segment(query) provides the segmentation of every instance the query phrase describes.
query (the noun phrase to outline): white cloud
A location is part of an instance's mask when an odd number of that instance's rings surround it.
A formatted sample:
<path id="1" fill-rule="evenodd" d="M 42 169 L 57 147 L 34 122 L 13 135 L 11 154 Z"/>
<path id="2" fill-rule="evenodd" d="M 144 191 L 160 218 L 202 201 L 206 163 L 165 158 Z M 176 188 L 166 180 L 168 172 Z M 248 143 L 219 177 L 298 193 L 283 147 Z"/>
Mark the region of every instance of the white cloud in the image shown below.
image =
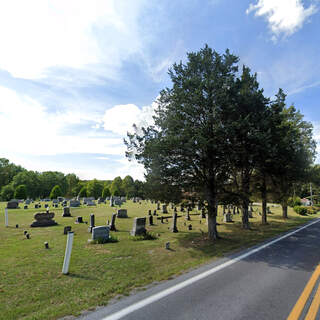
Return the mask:
<path id="1" fill-rule="evenodd" d="M 110 131 L 122 137 L 126 137 L 126 133 L 132 131 L 133 124 L 135 124 L 139 127 L 143 126 L 145 127 L 149 125 L 153 124 L 153 120 L 154 110 L 157 106 L 155 102 L 149 106 L 145 106 L 140 109 L 140 108 L 133 104 L 121 105 L 117 105 L 105 111 L 103 118 L 103 126 L 105 130 Z"/>
<path id="2" fill-rule="evenodd" d="M 250 4 L 250 5 L 246 12 L 248 14 L 253 11 L 255 12 L 255 16 L 264 16 L 267 20 L 270 28 L 273 34 L 273 40 L 275 40 L 282 34 L 285 36 L 289 36 L 299 30 L 310 16 L 317 12 L 317 9 L 315 5 L 311 5 L 307 8 L 305 8 L 301 0 L 258 0 L 258 4 Z"/>
<path id="3" fill-rule="evenodd" d="M 45 107 L 29 97 L 19 96 L 13 91 L 4 87 L 0 87 L 0 136 L 3 137 L 0 141 L 0 148 L 2 155 L 20 153 L 35 155 L 51 155 L 73 153 L 99 153 L 119 155 L 126 151 L 121 138 L 112 138 L 97 136 L 94 131 L 80 132 L 76 134 L 62 134 L 68 126 L 86 123 L 89 120 L 93 121 L 98 120 L 97 116 L 89 113 L 81 113 L 70 112 L 54 114 L 47 113 Z"/>
<path id="4" fill-rule="evenodd" d="M 0 60 L 0 68 L 8 71 L 16 77 L 33 78 L 43 77 L 49 68 L 54 67 L 87 68 L 94 72 L 102 72 L 111 77 L 121 62 L 129 56 L 142 50 L 142 44 L 138 26 L 138 22 L 140 11 L 145 0 L 128 1 L 120 0 L 110 0 L 106 1 L 96 0 L 57 0 L 53 1 L 47 0 L 31 0 L 27 1 L 12 0 L 8 1 L 0 1 L 0 37 L 1 41 Z"/>

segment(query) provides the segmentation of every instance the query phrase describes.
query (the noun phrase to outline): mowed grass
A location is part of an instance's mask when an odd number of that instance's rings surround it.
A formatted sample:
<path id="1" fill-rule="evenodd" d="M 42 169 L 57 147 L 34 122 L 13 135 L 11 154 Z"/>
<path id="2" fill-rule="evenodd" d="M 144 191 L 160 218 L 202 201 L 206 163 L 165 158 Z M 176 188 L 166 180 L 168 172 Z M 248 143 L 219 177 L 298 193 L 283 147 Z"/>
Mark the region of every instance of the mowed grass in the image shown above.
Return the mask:
<path id="1" fill-rule="evenodd" d="M 213 243 L 208 242 L 206 237 L 207 227 L 204 219 L 200 222 L 200 217 L 195 210 L 191 216 L 191 221 L 186 221 L 184 217 L 178 219 L 178 233 L 170 233 L 171 219 L 163 224 L 158 220 L 154 220 L 155 226 L 147 227 L 149 231 L 160 235 L 156 240 L 133 241 L 129 234 L 132 227 L 134 217 L 147 216 L 149 209 L 155 210 L 157 205 L 143 201 L 139 204 L 128 201 L 121 207 L 128 209 L 129 219 L 116 219 L 117 232 L 111 232 L 120 242 L 103 244 L 87 244 L 91 235 L 88 231 L 88 225 L 74 223 L 76 217 L 81 216 L 89 223 L 89 213 L 95 213 L 96 225 L 104 225 L 116 209 L 104 204 L 94 207 L 71 208 L 72 218 L 62 218 L 62 208 L 49 210 L 54 212 L 57 226 L 41 228 L 30 228 L 34 213 L 44 211 L 42 202 L 42 209 L 25 209 L 9 210 L 9 228 L 4 228 L 4 212 L 5 202 L 0 204 L 0 319 L 57 319 L 67 315 L 78 315 L 85 310 L 92 310 L 97 306 L 106 305 L 111 298 L 127 295 L 135 288 L 142 288 L 151 283 L 169 279 L 178 274 L 229 253 L 255 244 L 265 239 L 281 233 L 319 216 L 319 214 L 305 217 L 299 216 L 289 209 L 289 218 L 286 222 L 281 219 L 281 208 L 271 208 L 272 214 L 268 215 L 269 225 L 261 226 L 261 218 L 256 211 L 251 221 L 252 230 L 242 230 L 239 215 L 234 217 L 235 222 L 230 224 L 223 223 L 221 207 L 218 220 L 221 224 L 218 228 L 223 239 Z M 61 271 L 63 262 L 67 236 L 63 235 L 63 227 L 71 225 L 75 234 L 69 275 L 62 275 Z M 31 239 L 27 240 L 23 234 L 24 229 L 30 233 Z M 169 240 L 172 250 L 165 250 L 165 244 Z M 46 240 L 49 244 L 50 250 L 43 248 Z M 191 223 L 194 229 L 190 232 L 187 227 Z M 169 215 L 173 212 L 169 207 Z M 20 228 L 14 228 L 17 223 Z M 33 208 L 34 204 L 28 206 Z"/>

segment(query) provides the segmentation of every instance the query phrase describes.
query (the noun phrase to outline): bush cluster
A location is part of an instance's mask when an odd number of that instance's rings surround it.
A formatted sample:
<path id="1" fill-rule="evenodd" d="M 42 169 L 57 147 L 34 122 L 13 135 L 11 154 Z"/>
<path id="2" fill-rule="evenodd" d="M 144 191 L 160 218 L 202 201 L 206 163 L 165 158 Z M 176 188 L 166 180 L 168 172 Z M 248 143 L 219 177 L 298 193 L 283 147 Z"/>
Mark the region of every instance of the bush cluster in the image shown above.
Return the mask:
<path id="1" fill-rule="evenodd" d="M 300 206 L 294 206 L 294 208 L 293 208 L 296 213 L 300 215 L 307 215 L 308 211 L 306 207 Z"/>

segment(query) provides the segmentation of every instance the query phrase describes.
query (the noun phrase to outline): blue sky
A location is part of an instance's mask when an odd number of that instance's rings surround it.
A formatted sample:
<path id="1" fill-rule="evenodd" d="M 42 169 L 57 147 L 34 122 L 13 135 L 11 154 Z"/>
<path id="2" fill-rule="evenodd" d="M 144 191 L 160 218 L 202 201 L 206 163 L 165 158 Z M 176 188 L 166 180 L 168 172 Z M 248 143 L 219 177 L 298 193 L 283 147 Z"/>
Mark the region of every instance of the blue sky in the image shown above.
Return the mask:
<path id="1" fill-rule="evenodd" d="M 149 1 L 145 0 L 33 0 L 25 1 L 0 1 L 0 157 L 4 157 L 29 169 L 40 171 L 57 170 L 67 173 L 73 172 L 83 179 L 109 179 L 130 174 L 135 178 L 143 179 L 143 170 L 140 166 L 125 159 L 123 139 L 133 123 L 142 124 L 151 122 L 154 106 L 153 102 L 163 88 L 171 85 L 166 71 L 173 63 L 185 59 L 187 52 L 199 50 L 206 43 L 221 54 L 227 47 L 255 72 L 267 96 L 273 96 L 281 86 L 288 95 L 287 101 L 294 104 L 314 126 L 315 139 L 320 141 L 320 115 L 318 111 L 320 80 L 320 65 L 318 61 L 320 54 L 320 0 L 282 0 L 174 0 Z"/>

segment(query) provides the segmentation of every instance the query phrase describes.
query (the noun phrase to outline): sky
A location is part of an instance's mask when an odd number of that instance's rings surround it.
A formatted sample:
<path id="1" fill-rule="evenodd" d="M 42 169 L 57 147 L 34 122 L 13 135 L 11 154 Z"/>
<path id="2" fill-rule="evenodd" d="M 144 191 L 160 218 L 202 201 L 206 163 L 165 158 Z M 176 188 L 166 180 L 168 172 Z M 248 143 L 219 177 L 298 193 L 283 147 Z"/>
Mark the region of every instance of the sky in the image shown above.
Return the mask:
<path id="1" fill-rule="evenodd" d="M 281 87 L 287 95 L 287 102 L 296 106 L 314 126 L 314 138 L 320 142 L 320 115 L 318 106 L 320 95 L 320 0 L 241 0 L 163 0 L 159 1 L 137 0 L 0 0 L 0 155 L 30 170 L 41 171 L 58 171 L 77 174 L 81 179 L 111 179 L 129 174 L 136 179 L 143 179 L 143 166 L 125 159 L 126 148 L 123 142 L 127 131 L 132 131 L 133 123 L 146 125 L 151 122 L 156 99 L 162 89 L 171 85 L 167 71 L 174 62 L 185 61 L 187 52 L 197 51 L 207 44 L 221 54 L 228 48 L 240 58 L 240 63 L 248 66 L 257 73 L 259 82 L 267 97 L 273 97 Z"/>

